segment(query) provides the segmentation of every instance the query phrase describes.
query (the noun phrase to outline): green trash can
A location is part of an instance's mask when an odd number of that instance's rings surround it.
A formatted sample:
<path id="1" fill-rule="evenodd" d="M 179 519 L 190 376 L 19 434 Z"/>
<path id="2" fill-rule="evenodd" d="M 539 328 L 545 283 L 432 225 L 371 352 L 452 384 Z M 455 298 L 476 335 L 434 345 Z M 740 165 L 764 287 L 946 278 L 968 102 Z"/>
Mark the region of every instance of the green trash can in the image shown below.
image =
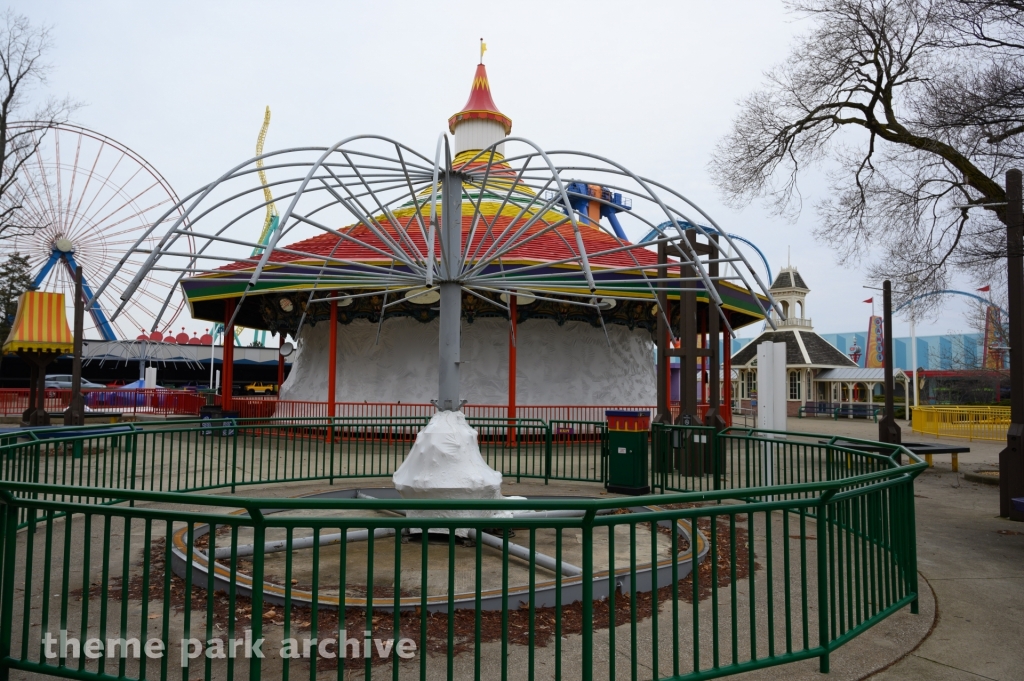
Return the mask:
<path id="1" fill-rule="evenodd" d="M 608 433 L 609 454 L 608 491 L 620 494 L 641 495 L 650 493 L 648 470 L 648 444 L 650 424 L 649 412 L 609 410 L 606 414 Z"/>

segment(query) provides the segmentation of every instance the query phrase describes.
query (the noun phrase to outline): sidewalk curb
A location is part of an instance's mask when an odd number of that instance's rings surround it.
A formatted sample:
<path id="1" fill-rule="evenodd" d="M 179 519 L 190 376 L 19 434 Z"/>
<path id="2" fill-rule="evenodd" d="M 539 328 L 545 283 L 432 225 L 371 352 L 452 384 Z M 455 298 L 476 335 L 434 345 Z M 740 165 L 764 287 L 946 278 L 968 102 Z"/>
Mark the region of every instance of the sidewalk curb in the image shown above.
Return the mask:
<path id="1" fill-rule="evenodd" d="M 999 476 L 981 475 L 980 472 L 963 472 L 964 479 L 971 482 L 990 485 L 999 485 Z"/>
<path id="2" fill-rule="evenodd" d="M 929 639 L 936 629 L 940 621 L 940 606 L 935 592 L 927 578 L 919 571 L 918 576 L 921 581 L 927 585 L 932 594 L 933 600 L 935 604 L 934 609 L 933 621 L 928 631 L 922 639 L 911 649 L 897 659 L 884 666 L 861 677 L 857 681 L 865 681 L 893 667 L 912 655 Z"/>

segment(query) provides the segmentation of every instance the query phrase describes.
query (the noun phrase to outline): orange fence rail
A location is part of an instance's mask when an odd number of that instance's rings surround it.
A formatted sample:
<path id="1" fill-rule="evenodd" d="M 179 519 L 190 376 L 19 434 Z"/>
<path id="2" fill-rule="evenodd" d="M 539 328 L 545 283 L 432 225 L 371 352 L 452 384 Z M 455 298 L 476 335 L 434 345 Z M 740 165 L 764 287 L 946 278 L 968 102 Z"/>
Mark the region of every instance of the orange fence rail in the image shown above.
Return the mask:
<path id="1" fill-rule="evenodd" d="M 435 407 L 428 403 L 336 402 L 331 414 L 327 402 L 278 400 L 273 397 L 258 397 L 245 396 L 232 398 L 232 408 L 239 412 L 240 418 L 303 418 L 332 416 L 338 418 L 378 418 L 431 417 L 435 412 Z M 606 410 L 647 410 L 653 416 L 656 411 L 655 406 L 614 404 L 610 405 L 517 405 L 515 415 L 516 419 L 533 419 L 547 422 L 556 421 L 604 421 Z M 481 405 L 467 404 L 462 408 L 467 417 L 493 419 L 497 421 L 508 418 L 508 405 Z M 707 404 L 698 405 L 697 419 L 702 420 L 707 410 Z M 674 415 L 678 415 L 678 404 L 674 403 L 671 408 Z"/>
<path id="2" fill-rule="evenodd" d="M 234 396 L 231 407 L 242 418 L 321 418 L 328 417 L 360 419 L 367 418 L 386 418 L 431 417 L 436 411 L 434 405 L 427 403 L 336 402 L 332 414 L 327 402 L 279 400 L 274 396 Z M 83 390 L 88 413 L 146 414 L 176 416 L 197 416 L 207 403 L 207 395 L 190 391 L 161 389 L 112 389 Z M 604 422 L 605 411 L 622 409 L 647 411 L 653 416 L 656 412 L 656 406 L 610 404 L 606 405 L 517 405 L 515 418 L 522 420 Z M 0 415 L 10 416 L 19 415 L 28 408 L 29 389 L 0 389 Z M 482 405 L 466 404 L 463 409 L 467 417 L 500 421 L 508 418 L 508 405 Z M 71 396 L 70 389 L 47 388 L 44 392 L 44 403 L 47 412 L 58 413 L 67 409 Z M 702 403 L 698 408 L 697 418 L 702 421 L 708 406 Z M 672 403 L 672 415 L 679 415 L 678 403 Z M 213 403 L 219 405 L 220 401 L 217 395 Z"/>

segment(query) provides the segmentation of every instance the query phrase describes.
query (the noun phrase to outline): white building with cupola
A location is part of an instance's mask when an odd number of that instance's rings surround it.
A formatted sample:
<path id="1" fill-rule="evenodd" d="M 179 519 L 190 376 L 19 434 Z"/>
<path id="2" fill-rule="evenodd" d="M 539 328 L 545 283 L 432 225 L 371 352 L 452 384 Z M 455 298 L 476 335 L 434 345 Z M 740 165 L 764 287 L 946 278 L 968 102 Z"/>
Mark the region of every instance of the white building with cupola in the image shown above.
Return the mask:
<path id="1" fill-rule="evenodd" d="M 788 266 L 780 271 L 769 288 L 782 311 L 782 317 L 773 311 L 772 316 L 776 330 L 767 325 L 759 336 L 732 355 L 733 391 L 737 406 L 744 410 L 756 408 L 757 394 L 757 345 L 767 341 L 786 344 L 787 397 L 788 416 L 833 414 L 840 406 L 871 403 L 876 387 L 883 383 L 883 369 L 862 369 L 845 354 L 816 333 L 806 305 L 810 289 L 796 267 Z M 905 382 L 907 377 L 897 370 L 896 382 Z"/>

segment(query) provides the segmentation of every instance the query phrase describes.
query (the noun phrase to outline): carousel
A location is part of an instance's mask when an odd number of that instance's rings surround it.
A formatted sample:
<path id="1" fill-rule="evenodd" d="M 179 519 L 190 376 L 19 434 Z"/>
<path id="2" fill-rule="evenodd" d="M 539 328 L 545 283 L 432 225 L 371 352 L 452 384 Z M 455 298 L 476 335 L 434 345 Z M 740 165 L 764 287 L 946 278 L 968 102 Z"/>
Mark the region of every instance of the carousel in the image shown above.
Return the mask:
<path id="1" fill-rule="evenodd" d="M 655 379 L 660 357 L 691 357 L 681 375 L 681 411 L 696 416 L 698 371 L 719 348 L 708 339 L 737 329 L 765 318 L 771 297 L 737 245 L 688 199 L 609 160 L 586 152 L 548 152 L 525 138 L 511 137 L 512 121 L 494 104 L 485 65 L 478 64 L 467 104 L 450 119 L 432 157 L 378 136 L 355 136 L 331 147 L 274 151 L 242 164 L 181 202 L 189 223 L 174 229 L 149 256 L 148 266 L 180 270 L 180 285 L 194 318 L 291 336 L 297 342 L 292 372 L 280 391 L 280 401 L 425 403 L 438 400 L 437 376 L 445 359 L 443 320 L 445 288 L 458 309 L 457 348 L 448 348 L 460 374 L 459 404 L 658 406 L 667 414 L 667 379 Z M 176 237 L 199 239 L 195 254 L 175 248 Z M 636 245 L 628 240 L 653 231 L 657 237 Z M 257 241 L 259 217 L 270 226 Z M 253 255 L 240 259 L 238 250 L 249 248 Z"/>

